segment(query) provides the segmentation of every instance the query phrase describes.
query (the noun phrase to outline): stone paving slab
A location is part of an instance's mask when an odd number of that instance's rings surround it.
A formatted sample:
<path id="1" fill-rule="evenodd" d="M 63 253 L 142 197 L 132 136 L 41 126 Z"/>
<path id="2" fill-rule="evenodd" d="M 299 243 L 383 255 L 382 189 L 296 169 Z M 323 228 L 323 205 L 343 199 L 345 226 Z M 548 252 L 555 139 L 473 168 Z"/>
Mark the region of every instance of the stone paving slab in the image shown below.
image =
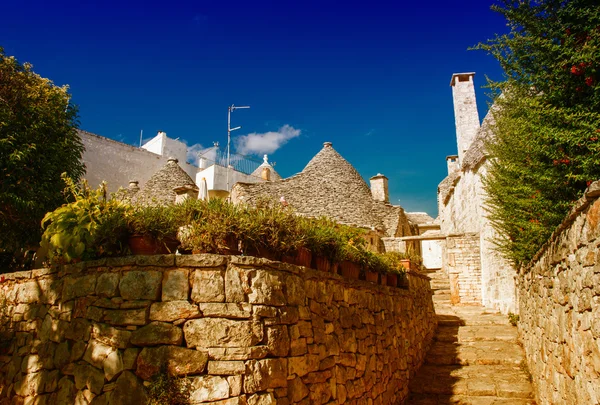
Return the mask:
<path id="1" fill-rule="evenodd" d="M 426 359 L 426 363 L 447 365 L 454 364 L 470 365 L 474 364 L 491 365 L 503 364 L 510 365 L 519 365 L 524 357 L 522 350 L 515 342 L 498 341 L 479 341 L 459 343 L 455 343 L 440 341 L 434 343 L 428 353 Z"/>
<path id="2" fill-rule="evenodd" d="M 411 394 L 405 405 L 531 405 L 535 404 L 533 391 L 529 375 L 519 367 L 525 356 L 522 349 L 518 344 L 517 329 L 510 325 L 506 316 L 475 305 L 451 305 L 449 298 L 449 284 L 447 276 L 441 272 L 429 274 L 435 287 L 433 298 L 438 320 L 438 329 L 434 343 L 426 356 L 425 363 L 410 383 Z"/>
<path id="3" fill-rule="evenodd" d="M 517 367 L 482 365 L 468 366 L 452 365 L 448 366 L 427 364 L 422 367 L 417 376 L 410 384 L 411 393 L 445 395 L 486 396 L 495 396 L 503 398 L 514 398 L 529 399 L 533 397 L 531 385 L 526 374 Z"/>
<path id="4" fill-rule="evenodd" d="M 516 342 L 518 338 L 518 333 L 516 328 L 508 328 L 504 325 L 484 325 L 480 326 L 463 326 L 458 329 L 450 327 L 439 327 L 436 336 L 436 341 L 453 342 L 460 342 L 489 341 L 497 340 L 511 342 Z"/>
<path id="5" fill-rule="evenodd" d="M 407 403 L 407 405 L 535 405 L 534 401 L 530 399 L 510 398 L 500 398 L 492 396 L 486 396 L 472 397 L 460 395 L 428 395 L 412 394 Z"/>

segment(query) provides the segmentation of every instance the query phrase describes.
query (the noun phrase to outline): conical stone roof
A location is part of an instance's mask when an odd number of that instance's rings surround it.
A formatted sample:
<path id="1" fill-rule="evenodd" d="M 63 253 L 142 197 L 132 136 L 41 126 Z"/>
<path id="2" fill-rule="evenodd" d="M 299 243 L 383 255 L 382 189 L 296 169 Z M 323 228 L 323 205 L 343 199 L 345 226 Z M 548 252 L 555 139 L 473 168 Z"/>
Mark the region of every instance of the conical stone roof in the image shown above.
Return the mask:
<path id="1" fill-rule="evenodd" d="M 373 200 L 370 189 L 362 177 L 351 164 L 342 157 L 332 146 L 331 142 L 326 142 L 320 152 L 316 154 L 299 174 L 280 181 L 259 184 L 237 183 L 232 193 L 234 201 L 242 201 L 252 205 L 259 197 L 267 197 L 279 200 L 282 196 L 299 214 L 314 217 L 325 216 L 342 223 L 355 226 L 373 228 L 384 231 L 391 236 L 396 236 L 397 230 L 402 231 L 399 226 L 404 216 L 402 207 L 394 207 L 385 203 Z"/>
<path id="2" fill-rule="evenodd" d="M 251 173 L 251 175 L 259 178 L 262 178 L 262 171 L 265 167 L 269 169 L 270 171 L 270 181 L 272 181 L 281 180 L 281 176 L 277 173 L 272 165 L 268 162 L 267 155 L 265 155 L 264 158 L 264 162 L 255 170 Z"/>
<path id="3" fill-rule="evenodd" d="M 193 180 L 178 164 L 178 159 L 170 158 L 166 164 L 151 177 L 133 199 L 133 202 L 137 204 L 158 205 L 163 205 L 170 204 L 175 202 L 176 194 L 173 189 L 177 187 L 181 187 L 187 185 L 196 186 Z"/>

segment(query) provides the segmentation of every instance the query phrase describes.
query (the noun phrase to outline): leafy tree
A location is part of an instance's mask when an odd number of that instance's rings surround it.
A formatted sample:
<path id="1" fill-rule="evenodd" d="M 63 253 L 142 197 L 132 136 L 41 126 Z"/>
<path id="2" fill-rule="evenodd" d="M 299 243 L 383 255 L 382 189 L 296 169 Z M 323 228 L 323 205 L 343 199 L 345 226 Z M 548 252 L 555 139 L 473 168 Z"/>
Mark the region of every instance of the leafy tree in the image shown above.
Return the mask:
<path id="1" fill-rule="evenodd" d="M 81 160 L 83 145 L 76 131 L 78 120 L 77 108 L 71 104 L 67 86 L 58 87 L 49 80 L 34 73 L 30 64 L 21 64 L 13 57 L 5 55 L 4 50 L 0 47 L 0 253 L 5 262 L 0 267 L 7 265 L 5 261 L 24 249 L 38 245 L 41 234 L 40 222 L 46 212 L 51 211 L 66 201 L 62 193 L 65 184 L 61 178 L 63 172 L 76 181 L 84 174 L 84 166 Z"/>
<path id="2" fill-rule="evenodd" d="M 489 197 L 488 206 L 492 223 L 503 237 L 498 242 L 501 253 L 518 265 L 529 260 L 546 240 L 590 182 L 600 177 L 600 8 L 596 0 L 505 0 L 491 8 L 507 17 L 510 31 L 476 47 L 490 52 L 500 63 L 505 73 L 504 82 L 489 82 L 495 94 L 493 110 L 495 139 L 487 143 L 491 164 L 484 184 Z"/>

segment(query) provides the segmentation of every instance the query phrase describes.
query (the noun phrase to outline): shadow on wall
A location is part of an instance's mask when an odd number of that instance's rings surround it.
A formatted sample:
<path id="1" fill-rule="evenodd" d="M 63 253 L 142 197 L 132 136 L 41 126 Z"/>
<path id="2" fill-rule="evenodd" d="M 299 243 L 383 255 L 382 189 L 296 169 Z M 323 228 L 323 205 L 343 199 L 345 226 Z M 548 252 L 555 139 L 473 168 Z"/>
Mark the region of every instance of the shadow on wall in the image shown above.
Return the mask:
<path id="1" fill-rule="evenodd" d="M 459 364 L 458 353 L 458 331 L 463 322 L 459 317 L 452 315 L 438 315 L 438 328 L 431 348 L 428 352 L 423 365 L 418 373 L 418 378 L 410 380 L 410 395 L 405 405 L 425 405 L 429 404 L 444 405 L 450 405 L 458 403 L 451 397 L 461 391 L 460 384 L 464 381 L 459 378 L 463 366 Z M 435 358 L 435 364 L 430 363 Z"/>

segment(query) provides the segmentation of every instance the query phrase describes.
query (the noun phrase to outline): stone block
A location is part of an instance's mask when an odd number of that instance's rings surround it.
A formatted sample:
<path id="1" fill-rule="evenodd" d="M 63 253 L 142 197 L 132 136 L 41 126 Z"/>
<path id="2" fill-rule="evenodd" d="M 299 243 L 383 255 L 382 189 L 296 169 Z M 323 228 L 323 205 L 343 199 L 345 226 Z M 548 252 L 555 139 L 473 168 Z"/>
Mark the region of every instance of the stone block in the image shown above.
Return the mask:
<path id="1" fill-rule="evenodd" d="M 96 340 L 105 344 L 113 347 L 117 347 L 121 349 L 126 349 L 130 341 L 132 332 L 114 327 L 105 324 L 99 323 L 94 323 L 92 326 L 92 337 Z"/>
<path id="2" fill-rule="evenodd" d="M 79 277 L 65 277 L 63 281 L 62 300 L 64 302 L 68 301 L 75 298 L 81 297 L 85 297 L 94 294 L 96 285 L 97 276 L 93 274 Z"/>
<path id="3" fill-rule="evenodd" d="M 161 291 L 162 273 L 158 271 L 129 271 L 124 274 L 119 282 L 119 286 L 121 297 L 126 300 L 159 300 Z"/>
<path id="4" fill-rule="evenodd" d="M 293 403 L 301 402 L 300 401 L 308 396 L 310 392 L 306 385 L 302 382 L 301 378 L 297 377 L 288 381 L 288 399 Z"/>
<path id="5" fill-rule="evenodd" d="M 194 270 L 193 285 L 191 296 L 192 301 L 197 303 L 216 302 L 225 302 L 224 270 Z"/>
<path id="6" fill-rule="evenodd" d="M 96 287 L 95 290 L 97 296 L 103 297 L 110 298 L 114 297 L 118 295 L 118 289 L 120 278 L 120 273 L 103 273 L 98 276 Z"/>
<path id="7" fill-rule="evenodd" d="M 162 285 L 162 301 L 166 301 L 187 300 L 189 295 L 189 289 L 188 270 L 182 269 L 177 269 L 175 270 L 166 271 L 163 276 Z"/>
<path id="8" fill-rule="evenodd" d="M 257 270 L 249 273 L 251 278 L 249 285 L 248 301 L 253 304 L 260 304 L 276 306 L 283 306 L 287 304 L 287 299 L 285 293 L 285 283 L 286 277 L 285 273 L 263 270 Z"/>
<path id="9" fill-rule="evenodd" d="M 127 348 L 124 352 L 122 358 L 123 364 L 123 368 L 127 370 L 131 370 L 136 368 L 137 358 L 141 350 L 142 349 L 136 348 Z"/>
<path id="10" fill-rule="evenodd" d="M 169 301 L 167 302 L 158 302 L 151 305 L 149 320 L 156 321 L 172 322 L 180 319 L 191 319 L 200 317 L 200 312 L 197 305 L 192 304 L 187 301 Z"/>
<path id="11" fill-rule="evenodd" d="M 218 318 L 204 318 L 187 321 L 184 325 L 184 329 L 185 339 L 188 347 L 200 347 L 204 348 L 217 347 L 247 347 L 254 346 L 263 339 L 263 326 L 257 321 L 233 320 Z"/>
<path id="12" fill-rule="evenodd" d="M 203 352 L 184 348 L 176 346 L 159 346 L 154 348 L 144 348 L 139 355 L 137 359 L 137 364 L 136 375 L 145 380 L 149 380 L 153 375 L 159 372 L 164 367 L 169 374 L 174 376 L 191 375 L 202 373 L 205 369 L 208 361 L 208 355 Z"/>
<path id="13" fill-rule="evenodd" d="M 244 269 L 231 265 L 226 269 L 224 281 L 226 301 L 235 303 L 247 301 L 246 295 L 248 291 L 246 278 L 248 271 Z"/>
<path id="14" fill-rule="evenodd" d="M 250 360 L 246 362 L 246 374 L 244 380 L 244 392 L 248 394 L 275 388 L 283 387 L 287 387 L 287 359 L 281 358 L 279 359 Z"/>
<path id="15" fill-rule="evenodd" d="M 287 326 L 283 325 L 277 325 L 273 326 L 269 326 L 266 328 L 267 342 L 267 346 L 269 349 L 269 355 L 277 357 L 282 357 L 287 356 L 290 350 L 290 339 Z"/>
<path id="16" fill-rule="evenodd" d="M 116 349 L 110 346 L 104 344 L 96 340 L 90 340 L 83 358 L 85 361 L 97 368 L 102 369 L 104 361 L 112 352 L 116 351 Z"/>
<path id="17" fill-rule="evenodd" d="M 247 398 L 247 405 L 273 405 L 277 404 L 277 400 L 274 395 L 275 394 L 268 392 L 270 393 L 254 394 L 252 395 Z"/>
<path id="18" fill-rule="evenodd" d="M 243 375 L 246 369 L 244 361 L 208 361 L 208 374 L 215 375 Z"/>
<path id="19" fill-rule="evenodd" d="M 229 396 L 229 385 L 226 378 L 218 376 L 200 376 L 191 378 L 191 392 L 190 399 L 192 403 L 215 401 L 228 398 Z"/>
<path id="20" fill-rule="evenodd" d="M 194 255 L 180 255 L 176 256 L 176 263 L 177 267 L 194 267 L 213 268 L 223 266 L 227 263 L 227 257 L 218 255 L 210 254 L 198 254 Z"/>
<path id="21" fill-rule="evenodd" d="M 268 354 L 268 350 L 267 346 L 261 346 L 245 347 L 221 348 L 208 348 L 208 352 L 211 359 L 218 360 L 226 361 L 235 360 L 241 360 L 258 359 L 265 358 Z"/>
<path id="22" fill-rule="evenodd" d="M 211 317 L 235 319 L 247 319 L 251 317 L 252 309 L 252 305 L 248 303 L 200 303 L 199 308 L 204 318 L 205 317 Z"/>
<path id="23" fill-rule="evenodd" d="M 104 322 L 113 325 L 122 326 L 135 325 L 142 326 L 146 324 L 147 310 L 144 308 L 140 309 L 120 310 L 107 310 L 104 317 Z"/>
<path id="24" fill-rule="evenodd" d="M 114 390 L 110 391 L 108 396 L 109 400 L 108 405 L 121 405 L 142 404 L 146 404 L 148 401 L 148 397 L 141 381 L 132 373 L 128 371 L 124 371 L 119 377 L 116 382 Z"/>
<path id="25" fill-rule="evenodd" d="M 79 364 L 75 366 L 73 375 L 75 380 L 75 385 L 78 390 L 82 390 L 82 389 L 87 387 L 92 392 L 97 395 L 101 393 L 104 383 L 104 373 L 96 368 L 86 364 Z"/>
<path id="26" fill-rule="evenodd" d="M 123 361 L 121 353 L 119 350 L 114 350 L 116 351 L 110 352 L 104 361 L 103 364 L 104 375 L 107 381 L 113 381 L 114 377 L 119 375 L 124 369 Z"/>
<path id="27" fill-rule="evenodd" d="M 183 332 L 180 328 L 169 323 L 155 321 L 134 331 L 131 335 L 131 343 L 137 346 L 154 346 L 163 344 L 170 345 L 181 345 L 183 337 Z"/>

